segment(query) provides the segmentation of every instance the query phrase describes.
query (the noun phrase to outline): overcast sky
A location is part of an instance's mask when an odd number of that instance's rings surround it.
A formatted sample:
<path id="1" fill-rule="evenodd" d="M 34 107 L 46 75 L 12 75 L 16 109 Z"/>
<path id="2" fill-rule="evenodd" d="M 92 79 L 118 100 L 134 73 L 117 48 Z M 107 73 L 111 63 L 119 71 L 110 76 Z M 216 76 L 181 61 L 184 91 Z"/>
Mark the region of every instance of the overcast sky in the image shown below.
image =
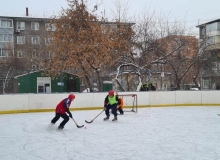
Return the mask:
<path id="1" fill-rule="evenodd" d="M 220 18 L 220 14 L 219 8 L 220 4 L 220 0 L 178 0 L 121 0 L 125 3 L 127 2 L 129 8 L 128 11 L 128 17 L 134 17 L 134 15 L 140 15 L 144 10 L 146 8 L 159 11 L 163 13 L 169 13 L 171 23 L 175 19 L 177 19 L 186 22 L 188 26 L 193 26 L 213 20 Z M 55 14 L 58 14 L 62 7 L 67 8 L 67 0 L 0 0 L 1 4 L 1 8 L 0 13 L 1 16 L 25 16 L 25 8 L 28 7 L 30 15 L 36 17 L 49 17 Z M 88 3 L 91 8 L 97 2 L 103 4 L 99 7 L 99 11 L 103 11 L 105 9 L 106 13 L 106 17 L 110 15 L 110 9 L 115 9 L 114 0 L 89 0 Z"/>

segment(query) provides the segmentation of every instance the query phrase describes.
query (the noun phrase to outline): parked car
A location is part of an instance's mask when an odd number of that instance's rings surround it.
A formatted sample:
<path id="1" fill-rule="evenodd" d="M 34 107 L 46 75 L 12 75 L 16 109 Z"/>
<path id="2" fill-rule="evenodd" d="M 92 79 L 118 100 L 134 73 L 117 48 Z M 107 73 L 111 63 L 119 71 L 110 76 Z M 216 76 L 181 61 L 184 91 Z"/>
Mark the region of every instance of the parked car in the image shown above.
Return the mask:
<path id="1" fill-rule="evenodd" d="M 193 87 L 195 88 L 190 88 L 190 90 L 199 90 L 199 88 Z"/>

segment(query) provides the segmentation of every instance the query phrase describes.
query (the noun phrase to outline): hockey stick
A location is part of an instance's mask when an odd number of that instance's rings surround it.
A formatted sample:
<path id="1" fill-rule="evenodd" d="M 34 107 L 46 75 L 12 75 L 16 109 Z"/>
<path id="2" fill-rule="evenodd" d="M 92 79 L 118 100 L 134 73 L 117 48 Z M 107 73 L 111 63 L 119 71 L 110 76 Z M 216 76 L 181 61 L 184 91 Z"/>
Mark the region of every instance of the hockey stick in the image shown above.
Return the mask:
<path id="1" fill-rule="evenodd" d="M 106 110 L 101 110 L 103 111 L 99 113 L 95 118 L 90 121 L 85 120 L 86 123 L 91 123 L 104 111 Z"/>
<path id="2" fill-rule="evenodd" d="M 80 126 L 79 126 L 73 118 L 71 118 L 74 122 L 77 127 L 80 128 L 84 127 L 84 125 Z"/>

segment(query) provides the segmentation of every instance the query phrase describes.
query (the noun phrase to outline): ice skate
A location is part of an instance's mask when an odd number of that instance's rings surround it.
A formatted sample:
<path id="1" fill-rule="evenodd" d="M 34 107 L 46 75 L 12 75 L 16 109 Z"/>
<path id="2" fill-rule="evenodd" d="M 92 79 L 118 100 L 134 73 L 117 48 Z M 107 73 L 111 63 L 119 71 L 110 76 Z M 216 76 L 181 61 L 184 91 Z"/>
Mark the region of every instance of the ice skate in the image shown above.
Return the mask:
<path id="1" fill-rule="evenodd" d="M 103 120 L 105 121 L 109 119 L 109 116 L 106 116 Z"/>
<path id="2" fill-rule="evenodd" d="M 62 130 L 64 127 L 62 126 L 58 126 L 58 129 Z"/>
<path id="3" fill-rule="evenodd" d="M 113 121 L 117 121 L 117 116 L 113 116 L 115 117 L 111 120 Z"/>

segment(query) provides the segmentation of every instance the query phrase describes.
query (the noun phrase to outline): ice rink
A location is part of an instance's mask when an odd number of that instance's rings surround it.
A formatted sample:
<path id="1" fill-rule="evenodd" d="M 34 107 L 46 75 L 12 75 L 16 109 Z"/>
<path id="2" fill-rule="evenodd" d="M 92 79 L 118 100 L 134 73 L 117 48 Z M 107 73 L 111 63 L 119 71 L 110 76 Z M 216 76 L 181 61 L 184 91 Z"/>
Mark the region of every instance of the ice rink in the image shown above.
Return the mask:
<path id="1" fill-rule="evenodd" d="M 85 119 L 89 121 L 101 112 L 101 110 L 85 111 L 72 111 L 73 116 L 79 126 L 85 124 L 86 128 L 77 128 L 72 120 L 68 122 L 63 130 L 57 130 L 57 127 L 61 121 L 61 118 L 55 126 L 49 128 L 49 123 L 54 116 L 54 112 L 14 114 L 8 114 L 0 115 L 0 160 L 220 160 L 220 116 L 216 115 L 220 112 L 220 107 L 199 107 L 172 107 L 139 109 L 137 113 L 127 112 L 123 115 L 118 115 L 118 122 L 107 121 L 103 121 L 105 114 L 103 113 L 90 124 L 85 123 Z M 111 115 L 110 120 L 114 117 Z"/>

